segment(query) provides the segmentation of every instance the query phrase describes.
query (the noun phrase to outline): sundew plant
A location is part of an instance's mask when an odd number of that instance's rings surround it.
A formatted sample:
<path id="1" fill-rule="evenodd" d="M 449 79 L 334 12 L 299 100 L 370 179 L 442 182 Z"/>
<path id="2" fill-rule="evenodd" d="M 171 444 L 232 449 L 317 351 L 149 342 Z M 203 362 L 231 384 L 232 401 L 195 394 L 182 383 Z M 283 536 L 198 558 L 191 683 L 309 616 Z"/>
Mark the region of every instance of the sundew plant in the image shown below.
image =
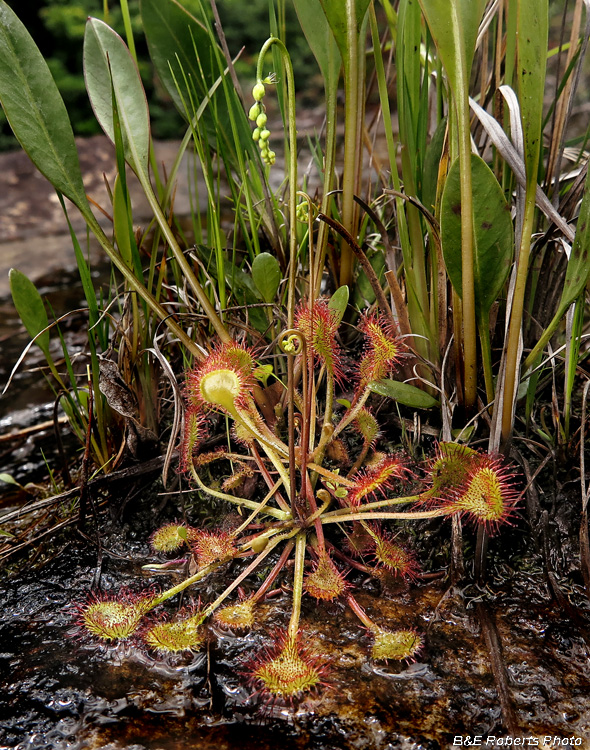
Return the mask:
<path id="1" fill-rule="evenodd" d="M 213 3 L 140 0 L 141 23 L 155 72 L 187 124 L 172 170 L 161 175 L 153 154 L 148 106 L 138 71 L 127 2 L 121 2 L 126 42 L 101 18 L 88 18 L 83 53 L 87 93 L 98 122 L 114 145 L 117 174 L 105 212 L 112 222 L 106 229 L 84 189 L 68 114 L 42 55 L 13 10 L 0 0 L 0 102 L 19 142 L 59 194 L 65 213 L 78 209 L 119 275 L 120 288 L 98 298 L 79 239 L 71 232 L 88 306 L 90 367 L 81 382 L 64 343 L 62 371 L 50 357 L 50 335 L 61 335 L 34 286 L 15 268 L 11 273 L 13 300 L 32 339 L 43 350 L 62 407 L 97 470 L 109 472 L 127 453 L 111 391 L 98 385 L 113 368 L 143 407 L 125 417 L 141 440 L 158 434 L 162 372 L 175 396 L 175 418 L 166 468 L 178 447 L 178 472 L 200 500 L 215 500 L 220 523 L 208 529 L 174 521 L 153 532 L 153 553 L 176 555 L 160 569 L 186 564 L 191 574 L 164 590 L 93 592 L 75 608 L 81 631 L 103 642 L 125 642 L 163 655 L 196 651 L 206 643 L 208 623 L 240 633 L 256 626 L 257 607 L 277 581 L 289 581 L 290 605 L 286 626 L 245 670 L 254 692 L 266 703 L 291 702 L 330 681 L 324 658 L 306 642 L 301 600 L 308 596 L 324 606 L 343 601 L 372 636 L 372 660 L 416 659 L 425 635 L 401 623 L 374 622 L 355 598 L 355 580 L 393 576 L 411 583 L 420 576 L 420 561 L 403 536 L 407 529 L 450 518 L 454 547 L 460 549 L 462 521 L 476 528 L 476 571 L 482 574 L 487 538 L 515 519 L 524 484 L 510 457 L 512 445 L 527 431 L 542 446 L 572 454 L 576 370 L 583 357 L 590 210 L 584 133 L 571 138 L 568 130 L 589 36 L 583 0 L 574 1 L 570 37 L 550 39 L 549 0 L 293 0 L 299 21 L 322 77 L 325 109 L 321 130 L 305 144 L 298 137 L 297 83 L 280 22 L 282 3 L 269 3 L 270 29 L 246 87 L 239 80 Z M 174 213 L 174 189 L 182 157 L 188 150 L 206 191 L 196 197 L 191 231 L 183 230 Z M 127 184 L 129 169 L 137 176 L 154 216 L 148 231 L 136 231 Z M 436 439 L 406 455 L 395 422 L 405 430 L 426 421 Z M 224 565 L 232 581 L 207 601 L 200 594 L 201 584 Z M 170 603 L 186 590 L 191 602 L 174 613 Z M 543 398 L 552 402 L 550 426 L 537 407 Z M 297 156 L 306 148 L 311 167 L 303 172 Z M 555 80 L 553 93 L 547 90 L 548 71 Z"/>

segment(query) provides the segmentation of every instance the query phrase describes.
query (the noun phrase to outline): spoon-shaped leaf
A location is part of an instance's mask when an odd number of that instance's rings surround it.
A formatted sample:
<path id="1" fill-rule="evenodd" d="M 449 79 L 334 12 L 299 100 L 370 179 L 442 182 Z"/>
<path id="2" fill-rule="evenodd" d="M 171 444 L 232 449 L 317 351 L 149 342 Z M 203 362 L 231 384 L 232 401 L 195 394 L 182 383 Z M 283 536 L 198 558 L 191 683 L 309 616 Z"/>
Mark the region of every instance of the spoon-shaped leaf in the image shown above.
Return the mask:
<path id="1" fill-rule="evenodd" d="M 47 65 L 35 43 L 22 23 L 4 0 L 0 0 L 0 102 L 14 134 L 37 168 L 57 189 L 83 210 L 89 210 L 81 175 L 77 151 L 69 118 L 63 101 Z"/>
<path id="2" fill-rule="evenodd" d="M 116 100 L 121 129 L 125 159 L 136 173 L 147 174 L 150 140 L 149 116 L 147 102 L 137 67 L 121 37 L 106 24 L 98 19 L 90 18 L 87 24 L 84 41 L 84 70 L 86 86 L 94 113 L 105 133 L 115 143 L 113 117 L 113 92 Z"/>
<path id="3" fill-rule="evenodd" d="M 49 324 L 45 307 L 42 299 L 34 284 L 19 270 L 12 268 L 9 273 L 9 283 L 14 304 L 20 318 L 28 333 L 42 351 L 48 360 L 50 356 L 49 352 L 50 336 L 49 331 L 45 330 Z"/>
<path id="4" fill-rule="evenodd" d="M 265 302 L 269 303 L 273 301 L 279 286 L 282 276 L 279 264 L 276 258 L 267 252 L 258 254 L 252 264 L 252 276 L 257 289 Z"/>
<path id="5" fill-rule="evenodd" d="M 456 98 L 460 99 L 460 87 L 467 89 L 479 26 L 486 4 L 485 0 L 420 0 L 420 4 L 447 75 L 448 80 Z"/>

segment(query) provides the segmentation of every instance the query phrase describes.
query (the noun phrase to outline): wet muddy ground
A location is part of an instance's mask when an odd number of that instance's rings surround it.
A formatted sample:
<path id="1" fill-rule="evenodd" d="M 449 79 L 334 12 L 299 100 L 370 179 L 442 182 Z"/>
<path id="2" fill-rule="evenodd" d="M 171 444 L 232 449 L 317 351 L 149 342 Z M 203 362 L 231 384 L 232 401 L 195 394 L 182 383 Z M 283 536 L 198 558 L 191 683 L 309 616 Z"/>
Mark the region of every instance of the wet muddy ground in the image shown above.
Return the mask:
<path id="1" fill-rule="evenodd" d="M 254 631 L 242 638 L 213 631 L 206 649 L 188 660 L 164 663 L 130 646 L 99 647 L 77 637 L 74 606 L 85 599 L 96 577 L 99 558 L 92 529 L 89 542 L 69 527 L 47 546 L 41 545 L 30 568 L 7 560 L 0 575 L 0 747 L 27 750 L 186 750 L 197 747 L 203 750 L 440 750 L 458 745 L 456 738 L 482 736 L 482 746 L 501 747 L 510 733 L 540 747 L 590 747 L 590 610 L 579 572 L 577 540 L 580 507 L 579 490 L 567 497 L 541 491 L 541 504 L 547 513 L 548 556 L 555 571 L 552 590 L 538 542 L 535 548 L 525 509 L 513 527 L 491 542 L 488 585 L 477 588 L 468 575 L 452 589 L 446 578 L 449 527 L 424 526 L 416 536 L 424 571 L 441 577 L 407 587 L 395 581 L 368 582 L 350 575 L 359 602 L 381 626 L 414 628 L 425 637 L 425 648 L 413 664 L 374 663 L 369 657 L 371 643 L 365 630 L 343 604 L 324 605 L 307 600 L 302 611 L 307 645 L 325 655 L 329 667 L 326 687 L 293 709 L 277 706 L 264 712 L 247 684 L 247 664 L 289 620 L 289 592 L 260 606 Z M 177 501 L 147 494 L 143 487 L 118 487 L 110 492 L 100 516 L 99 528 L 103 546 L 100 582 L 103 590 L 117 591 L 121 586 L 169 586 L 172 577 L 152 579 L 142 574 L 141 566 L 152 561 L 147 542 L 152 529 L 181 515 Z M 36 369 L 42 356 L 33 350 L 0 408 L 0 431 L 9 437 L 0 446 L 1 467 L 23 483 L 44 470 L 41 445 L 52 464 L 52 430 L 11 440 L 12 432 L 53 418 L 50 397 Z M 8 301 L 0 299 L 0 379 L 3 384 L 27 339 Z M 60 271 L 37 281 L 57 313 L 83 305 L 81 289 Z M 74 320 L 64 332 L 71 350 L 84 347 L 83 322 Z M 206 581 L 192 595 L 207 601 L 224 586 L 223 576 Z M 24 498 L 5 494 L 0 500 L 0 517 L 15 508 Z M 465 548 L 468 572 L 473 557 L 473 533 L 467 530 Z M 35 253 L 27 255 L 28 271 L 38 267 Z M 14 243 L 29 240 L 15 232 Z"/>
<path id="2" fill-rule="evenodd" d="M 38 569 L 21 570 L 6 577 L 0 591 L 0 747 L 30 749 L 182 750 L 195 747 L 219 750 L 281 748 L 285 750 L 431 750 L 452 747 L 456 736 L 508 737 L 510 723 L 513 736 L 537 739 L 540 747 L 547 736 L 577 741 L 576 746 L 590 748 L 590 668 L 587 625 L 581 588 L 573 583 L 565 592 L 581 620 L 574 623 L 551 596 L 535 559 L 521 560 L 519 572 L 505 563 L 495 563 L 489 585 L 481 589 L 467 582 L 450 590 L 444 580 L 408 586 L 395 581 L 368 582 L 354 577 L 360 603 L 375 621 L 393 628 L 411 626 L 424 635 L 426 645 L 415 664 L 377 663 L 370 660 L 370 640 L 355 616 L 339 604 L 305 602 L 303 612 L 306 645 L 328 658 L 327 687 L 293 708 L 262 709 L 244 677 L 248 662 L 270 643 L 270 635 L 287 624 L 289 593 L 261 605 L 253 631 L 243 638 L 212 630 L 206 650 L 189 658 L 162 662 L 130 646 L 100 647 L 78 637 L 73 606 L 84 599 L 96 574 L 97 550 L 71 530 L 62 536 L 52 558 Z M 140 567 L 153 559 L 147 544 L 147 530 L 160 516 L 153 503 L 134 501 L 116 521 L 101 517 L 104 548 L 100 585 L 106 590 L 171 585 L 175 577 L 145 578 Z M 206 579 L 192 595 L 207 601 L 223 585 L 225 572 Z M 510 532 L 510 546 L 523 534 L 516 528 Z"/>

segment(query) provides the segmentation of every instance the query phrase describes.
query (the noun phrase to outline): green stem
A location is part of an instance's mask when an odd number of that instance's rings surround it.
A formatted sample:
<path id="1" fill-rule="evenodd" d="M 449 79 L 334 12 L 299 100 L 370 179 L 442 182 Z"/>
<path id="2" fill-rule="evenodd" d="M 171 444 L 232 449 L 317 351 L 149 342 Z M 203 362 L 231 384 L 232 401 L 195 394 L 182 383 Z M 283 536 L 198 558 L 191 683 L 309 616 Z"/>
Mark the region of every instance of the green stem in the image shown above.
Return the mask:
<path id="1" fill-rule="evenodd" d="M 326 128 L 324 167 L 323 192 L 320 212 L 328 215 L 330 202 L 333 198 L 330 194 L 334 180 L 336 143 L 336 127 L 337 123 L 336 114 L 336 91 L 331 87 L 326 86 L 325 93 Z M 310 295 L 313 300 L 317 299 L 320 294 L 329 234 L 327 225 L 321 221 L 318 231 L 315 254 L 315 261 Z"/>
<path id="2" fill-rule="evenodd" d="M 239 506 L 248 508 L 252 510 L 259 510 L 260 503 L 243 498 L 240 498 L 211 488 L 205 485 L 200 478 L 197 473 L 194 466 L 191 461 L 190 467 L 191 475 L 201 490 L 214 497 L 221 499 Z M 287 521 L 291 519 L 291 513 L 270 507 L 264 507 L 264 513 L 282 521 Z"/>
<path id="3" fill-rule="evenodd" d="M 140 170 L 138 174 L 138 178 L 155 217 L 176 261 L 198 300 L 203 310 L 222 342 L 227 343 L 232 343 L 232 339 L 227 329 L 217 314 L 208 297 L 198 281 L 191 266 L 179 246 L 175 236 L 162 210 L 146 174 Z"/>
<path id="4" fill-rule="evenodd" d="M 477 340 L 475 306 L 473 214 L 471 169 L 471 149 L 468 90 L 462 76 L 459 76 L 455 101 L 457 117 L 458 143 L 460 166 L 462 269 L 463 346 L 464 354 L 464 389 L 466 410 L 471 410 L 475 404 L 477 393 L 477 357 L 476 346 Z M 457 14 L 456 3 L 450 3 L 451 13 Z"/>
<path id="5" fill-rule="evenodd" d="M 292 531 L 287 535 L 283 535 L 270 541 L 265 548 L 245 570 L 232 583 L 217 599 L 206 608 L 202 614 L 202 620 L 206 619 L 222 602 L 270 553 L 279 542 L 294 535 L 298 531 Z M 166 601 L 195 583 L 197 583 L 219 567 L 235 558 L 235 555 L 228 555 L 220 560 L 210 564 L 185 580 L 163 592 L 153 599 L 149 607 L 146 611 L 147 612 Z"/>
<path id="6" fill-rule="evenodd" d="M 479 331 L 481 350 L 482 360 L 484 371 L 484 376 L 486 391 L 486 398 L 489 405 L 494 401 L 494 385 L 491 355 L 491 350 L 489 321 L 485 319 L 489 316 L 482 316 L 485 318 L 479 322 Z"/>
<path id="7" fill-rule="evenodd" d="M 507 445 L 512 431 L 514 403 L 518 365 L 519 341 L 521 329 L 528 272 L 532 235 L 534 223 L 536 181 L 533 181 L 533 188 L 528 188 L 525 200 L 525 212 L 520 249 L 518 260 L 518 267 L 509 324 L 508 340 L 506 352 L 506 363 L 504 379 L 501 439 L 503 447 Z"/>
<path id="8" fill-rule="evenodd" d="M 292 329 L 294 325 L 296 269 L 297 261 L 297 218 L 296 214 L 297 170 L 296 106 L 294 76 L 292 63 L 286 47 L 281 40 L 275 37 L 271 37 L 263 44 L 258 58 L 256 75 L 257 81 L 262 81 L 263 76 L 262 72 L 264 58 L 267 51 L 274 45 L 278 48 L 283 59 L 287 81 L 287 110 L 289 145 L 289 228 L 289 268 L 287 314 L 288 328 Z M 294 368 L 293 357 L 289 357 L 287 362 L 288 374 L 288 385 L 289 461 L 289 481 L 285 486 L 289 488 L 289 493 L 292 504 L 296 495 L 296 471 L 294 435 Z"/>
<path id="9" fill-rule="evenodd" d="M 448 514 L 440 509 L 428 511 L 404 512 L 371 512 L 365 513 L 360 510 L 356 512 L 349 508 L 349 513 L 344 514 L 337 511 L 325 514 L 321 519 L 323 524 L 330 523 L 340 523 L 346 521 L 381 520 L 419 520 L 431 518 L 441 517 Z"/>
<path id="10" fill-rule="evenodd" d="M 342 179 L 342 224 L 351 235 L 355 235 L 354 219 L 355 213 L 354 199 L 360 154 L 358 153 L 359 91 L 360 72 L 363 68 L 359 55 L 359 35 L 356 12 L 357 0 L 345 0 L 347 54 L 344 58 L 345 72 L 344 80 L 345 96 L 344 147 L 344 163 Z M 342 239 L 340 259 L 340 286 L 351 285 L 354 260 L 354 255 L 346 242 Z"/>
<path id="11" fill-rule="evenodd" d="M 299 532 L 295 540 L 295 562 L 293 584 L 292 609 L 288 629 L 288 639 L 294 641 L 298 634 L 301 609 L 301 603 L 303 592 L 303 587 L 304 567 L 306 544 L 306 536 L 305 532 Z"/>
<path id="12" fill-rule="evenodd" d="M 282 536 L 271 541 L 267 546 L 252 562 L 218 597 L 203 610 L 202 616 L 203 620 L 210 616 L 237 587 L 249 576 L 281 541 L 288 537 Z M 291 532 L 291 536 L 297 532 Z"/>
<path id="13" fill-rule="evenodd" d="M 371 391 L 368 385 L 359 399 L 356 403 L 346 414 L 336 427 L 332 436 L 332 439 L 336 438 L 357 416 L 364 406 L 371 392 Z"/>
<path id="14" fill-rule="evenodd" d="M 280 50 L 285 67 L 287 82 L 287 114 L 289 134 L 289 164 L 288 168 L 289 178 L 289 257 L 290 261 L 289 270 L 288 301 L 288 328 L 292 328 L 294 319 L 296 268 L 297 254 L 297 241 L 296 228 L 297 224 L 296 209 L 297 173 L 296 106 L 294 76 L 293 68 L 287 48 L 279 38 L 269 37 L 262 47 L 258 58 L 256 76 L 258 82 L 263 80 L 263 63 L 266 52 L 274 45 Z"/>

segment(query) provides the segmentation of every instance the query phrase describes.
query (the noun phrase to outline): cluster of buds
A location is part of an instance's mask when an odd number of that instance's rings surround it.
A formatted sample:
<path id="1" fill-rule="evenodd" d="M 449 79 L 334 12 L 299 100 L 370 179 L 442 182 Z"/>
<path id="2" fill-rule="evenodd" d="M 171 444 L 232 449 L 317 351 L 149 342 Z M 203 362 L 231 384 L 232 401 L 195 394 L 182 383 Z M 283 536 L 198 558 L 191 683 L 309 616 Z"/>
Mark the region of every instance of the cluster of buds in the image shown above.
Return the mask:
<path id="1" fill-rule="evenodd" d="M 271 166 L 275 163 L 276 155 L 269 147 L 270 130 L 267 127 L 267 116 L 265 111 L 265 107 L 262 101 L 265 95 L 265 84 L 272 84 L 276 82 L 276 77 L 271 74 L 263 80 L 259 80 L 253 88 L 252 93 L 254 99 L 254 103 L 250 109 L 248 116 L 250 120 L 257 124 L 252 134 L 253 140 L 257 142 L 259 146 L 262 159 L 267 165 Z"/>

